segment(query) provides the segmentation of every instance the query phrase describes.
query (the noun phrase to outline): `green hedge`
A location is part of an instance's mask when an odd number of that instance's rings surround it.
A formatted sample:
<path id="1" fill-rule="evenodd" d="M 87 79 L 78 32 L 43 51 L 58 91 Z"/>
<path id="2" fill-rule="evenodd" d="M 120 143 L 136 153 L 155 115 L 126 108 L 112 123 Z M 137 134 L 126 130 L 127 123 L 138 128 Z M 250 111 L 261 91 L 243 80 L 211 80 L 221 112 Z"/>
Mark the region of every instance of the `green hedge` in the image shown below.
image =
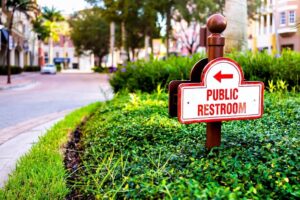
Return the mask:
<path id="1" fill-rule="evenodd" d="M 105 68 L 101 66 L 94 66 L 92 69 L 93 71 L 97 73 L 101 73 L 105 72 Z"/>
<path id="2" fill-rule="evenodd" d="M 111 79 L 110 82 L 115 92 L 125 89 L 129 91 L 141 91 L 148 92 L 155 91 L 158 85 L 162 85 L 162 88 L 167 88 L 168 83 L 172 80 L 185 80 L 189 79 L 189 74 L 191 69 L 196 62 L 206 56 L 202 55 L 195 55 L 192 57 L 172 57 L 166 60 L 152 60 L 148 62 L 144 61 L 139 61 L 132 63 L 128 63 L 128 66 L 120 67 Z M 255 54 L 250 52 L 244 53 L 237 53 L 237 52 L 226 55 L 226 57 L 232 58 L 240 64 L 243 69 L 246 80 L 259 81 L 263 81 L 267 87 L 268 85 L 268 80 L 275 80 L 273 81 L 281 80 L 286 81 L 290 89 L 295 86 L 299 91 L 300 79 L 300 53 L 289 51 L 284 51 L 281 56 L 275 57 L 266 53 L 257 53 Z"/>
<path id="3" fill-rule="evenodd" d="M 11 66 L 11 74 L 19 74 L 23 72 L 23 69 L 21 67 L 17 66 Z M 7 67 L 5 66 L 0 66 L 0 75 L 7 75 Z"/>
<path id="4" fill-rule="evenodd" d="M 115 92 L 117 92 L 123 89 L 127 89 L 129 91 L 135 91 L 140 90 L 146 92 L 150 92 L 156 90 L 157 86 L 160 85 L 165 88 L 171 80 L 175 80 L 188 79 L 191 69 L 196 62 L 200 59 L 204 58 L 204 55 L 199 55 L 197 54 L 191 57 L 177 57 L 173 56 L 165 60 L 155 60 L 145 61 L 141 60 L 136 62 L 130 63 L 126 66 L 119 67 L 117 71 L 110 80 L 110 84 L 111 84 Z"/>
<path id="5" fill-rule="evenodd" d="M 289 89 L 296 87 L 299 91 L 300 81 L 300 53 L 291 51 L 283 51 L 280 56 L 274 56 L 270 55 L 266 52 L 258 53 L 255 54 L 250 52 L 244 53 L 234 53 L 226 55 L 236 61 L 240 64 L 243 69 L 245 76 L 246 80 L 254 80 L 263 81 L 267 87 L 268 85 L 268 81 L 282 80 L 287 82 Z"/>
<path id="6" fill-rule="evenodd" d="M 57 72 L 61 72 L 62 68 L 63 67 L 59 64 L 56 64 L 56 66 Z"/>
<path id="7" fill-rule="evenodd" d="M 25 66 L 23 70 L 25 72 L 39 72 L 41 70 L 40 66 Z"/>

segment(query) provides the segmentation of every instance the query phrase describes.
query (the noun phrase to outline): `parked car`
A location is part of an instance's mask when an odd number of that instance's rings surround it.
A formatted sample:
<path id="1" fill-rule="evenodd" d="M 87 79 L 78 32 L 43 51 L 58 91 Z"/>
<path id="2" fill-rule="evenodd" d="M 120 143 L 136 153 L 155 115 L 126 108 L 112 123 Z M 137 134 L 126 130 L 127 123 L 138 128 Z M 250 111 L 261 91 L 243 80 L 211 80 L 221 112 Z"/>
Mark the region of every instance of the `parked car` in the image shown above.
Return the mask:
<path id="1" fill-rule="evenodd" d="M 53 64 L 47 64 L 43 66 L 42 66 L 41 70 L 41 74 L 56 74 L 57 70 L 55 65 Z"/>

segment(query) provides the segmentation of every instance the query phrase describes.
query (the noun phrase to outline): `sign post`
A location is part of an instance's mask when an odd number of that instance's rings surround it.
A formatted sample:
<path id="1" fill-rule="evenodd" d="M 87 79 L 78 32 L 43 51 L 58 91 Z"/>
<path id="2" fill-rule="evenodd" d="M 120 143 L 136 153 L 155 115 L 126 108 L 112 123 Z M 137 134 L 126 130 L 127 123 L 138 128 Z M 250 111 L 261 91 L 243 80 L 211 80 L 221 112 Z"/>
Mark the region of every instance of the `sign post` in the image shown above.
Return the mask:
<path id="1" fill-rule="evenodd" d="M 222 121 L 236 120 L 255 119 L 260 118 L 263 113 L 263 98 L 264 84 L 261 82 L 245 81 L 242 69 L 239 64 L 232 60 L 227 58 L 223 58 L 223 51 L 225 43 L 225 38 L 220 34 L 225 30 L 227 23 L 224 17 L 218 13 L 210 17 L 207 22 L 207 28 L 211 34 L 207 39 L 207 48 L 208 60 L 202 60 L 198 65 L 196 64 L 191 73 L 191 80 L 187 81 L 174 81 L 169 84 L 169 112 L 171 117 L 176 113 L 179 121 L 185 124 L 207 122 L 206 131 L 206 148 L 210 149 L 221 144 L 221 131 Z M 173 109 L 175 97 L 177 101 L 177 109 Z M 177 87 L 177 93 L 174 92 Z M 195 78 L 197 75 L 199 78 Z"/>
<path id="2" fill-rule="evenodd" d="M 225 41 L 225 38 L 221 34 L 225 29 L 227 25 L 227 21 L 225 19 L 222 15 L 216 14 L 217 15 L 213 15 L 208 19 L 207 23 L 207 27 L 208 29 L 212 34 L 208 37 L 207 42 L 208 47 L 207 50 L 208 57 L 208 61 L 211 61 L 216 58 L 223 57 Z M 222 123 L 220 122 L 209 122 L 211 123 L 207 123 L 206 132 L 206 147 L 209 149 L 215 146 L 220 146 L 221 142 L 221 127 Z"/>

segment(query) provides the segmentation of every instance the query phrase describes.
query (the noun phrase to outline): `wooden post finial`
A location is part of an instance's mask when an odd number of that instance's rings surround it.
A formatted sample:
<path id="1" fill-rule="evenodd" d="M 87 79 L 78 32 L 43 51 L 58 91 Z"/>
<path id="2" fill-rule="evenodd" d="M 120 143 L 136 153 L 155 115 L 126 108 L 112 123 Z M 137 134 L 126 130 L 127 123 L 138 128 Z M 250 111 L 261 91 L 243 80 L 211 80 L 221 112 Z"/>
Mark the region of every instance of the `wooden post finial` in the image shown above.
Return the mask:
<path id="1" fill-rule="evenodd" d="M 215 14 L 211 16 L 210 16 L 207 21 L 207 25 L 208 29 L 211 33 L 217 33 L 221 34 L 226 28 L 227 24 L 227 19 L 226 21 L 225 17 L 220 14 Z"/>

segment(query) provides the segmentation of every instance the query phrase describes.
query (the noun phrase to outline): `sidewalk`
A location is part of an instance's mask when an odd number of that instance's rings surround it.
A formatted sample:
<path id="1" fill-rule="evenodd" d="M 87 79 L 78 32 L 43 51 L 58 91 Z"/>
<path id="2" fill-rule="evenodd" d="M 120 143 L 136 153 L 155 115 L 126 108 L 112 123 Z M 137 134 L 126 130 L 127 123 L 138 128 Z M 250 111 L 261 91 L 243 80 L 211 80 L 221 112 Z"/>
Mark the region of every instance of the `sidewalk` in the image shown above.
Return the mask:
<path id="1" fill-rule="evenodd" d="M 56 123 L 69 113 L 72 111 L 67 109 L 67 111 L 59 112 L 48 115 L 38 118 L 27 121 L 16 125 L 12 127 L 10 127 L 0 130 L 0 188 L 4 187 L 6 181 L 8 180 L 9 176 L 14 170 L 16 166 L 18 159 L 25 154 L 31 149 L 32 145 L 38 142 L 39 137 L 45 134 L 49 128 L 50 128 Z"/>
<path id="2" fill-rule="evenodd" d="M 86 70 L 72 69 L 63 69 L 62 68 L 61 73 L 70 74 L 76 74 L 77 73 L 81 74 L 85 74 L 88 73 L 86 74 L 95 73 L 91 70 Z"/>
<path id="3" fill-rule="evenodd" d="M 5 75 L 0 75 L 0 91 L 3 90 L 13 89 L 17 88 L 21 88 L 33 85 L 37 83 L 37 82 L 33 80 L 25 73 L 22 74 L 14 75 L 11 76 L 11 84 L 7 84 L 7 76 Z"/>

